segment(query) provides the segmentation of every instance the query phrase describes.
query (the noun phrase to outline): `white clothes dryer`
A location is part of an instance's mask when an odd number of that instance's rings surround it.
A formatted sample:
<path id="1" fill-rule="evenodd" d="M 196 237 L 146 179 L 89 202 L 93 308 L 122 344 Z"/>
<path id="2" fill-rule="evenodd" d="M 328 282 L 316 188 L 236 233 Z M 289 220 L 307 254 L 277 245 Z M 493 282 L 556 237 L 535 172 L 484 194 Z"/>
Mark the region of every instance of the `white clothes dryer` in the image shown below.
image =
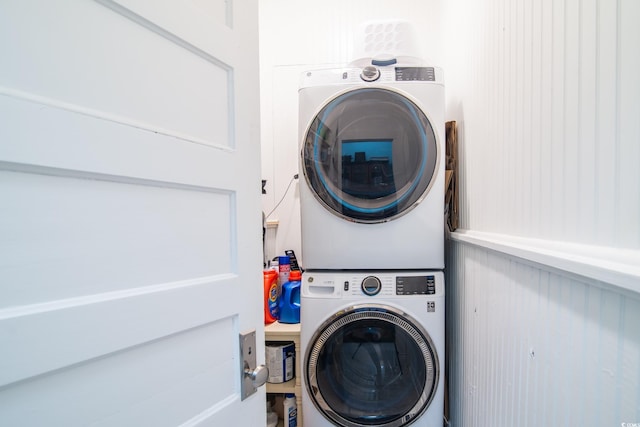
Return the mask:
<path id="1" fill-rule="evenodd" d="M 303 425 L 317 427 L 341 426 L 346 427 L 402 427 L 411 425 L 416 427 L 439 426 L 443 423 L 444 398 L 445 304 L 444 278 L 442 271 L 362 272 L 324 272 L 305 272 L 301 290 L 301 373 L 303 386 L 302 397 Z"/>
<path id="2" fill-rule="evenodd" d="M 323 269 L 444 269 L 444 180 L 445 152 L 444 87 L 442 70 L 437 67 L 392 65 L 373 65 L 303 72 L 299 92 L 299 132 L 301 147 L 300 168 L 304 175 L 300 185 L 302 253 L 301 259 L 306 269 L 316 270 Z"/>

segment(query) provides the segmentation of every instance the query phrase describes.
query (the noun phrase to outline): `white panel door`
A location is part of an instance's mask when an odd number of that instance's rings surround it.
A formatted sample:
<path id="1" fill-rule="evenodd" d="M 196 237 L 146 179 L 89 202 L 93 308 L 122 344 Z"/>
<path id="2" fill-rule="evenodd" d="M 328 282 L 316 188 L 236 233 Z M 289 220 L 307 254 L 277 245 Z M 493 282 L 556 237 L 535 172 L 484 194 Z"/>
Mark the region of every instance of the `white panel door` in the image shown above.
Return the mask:
<path id="1" fill-rule="evenodd" d="M 0 344 L 0 426 L 259 426 L 265 424 L 265 387 L 246 400 L 240 400 L 239 333 L 256 328 L 258 344 L 263 341 L 261 290 L 261 241 L 257 13 L 257 1 L 205 0 L 64 0 L 54 1 L 23 0 L 2 2 L 0 9 Z M 264 346 L 257 346 L 258 363 L 264 361 Z"/>

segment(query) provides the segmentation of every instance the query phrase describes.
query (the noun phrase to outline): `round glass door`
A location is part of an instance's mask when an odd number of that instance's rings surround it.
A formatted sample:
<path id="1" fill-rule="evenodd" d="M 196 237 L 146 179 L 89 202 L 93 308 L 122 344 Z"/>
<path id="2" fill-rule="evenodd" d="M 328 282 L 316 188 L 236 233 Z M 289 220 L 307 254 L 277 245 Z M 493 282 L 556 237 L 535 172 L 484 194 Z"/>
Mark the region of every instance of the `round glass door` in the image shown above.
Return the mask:
<path id="1" fill-rule="evenodd" d="M 379 305 L 353 306 L 333 318 L 320 327 L 311 341 L 305 360 L 307 389 L 316 407 L 329 419 L 338 425 L 349 427 L 375 426 L 396 427 L 408 425 L 424 412 L 431 402 L 435 393 L 438 381 L 438 362 L 433 343 L 424 329 L 407 315 L 387 306 Z"/>
<path id="2" fill-rule="evenodd" d="M 430 122 L 417 105 L 407 98 L 392 90 L 375 88 L 366 88 L 351 91 L 338 96 L 325 105 L 313 119 L 304 138 L 302 150 L 304 173 L 310 187 L 319 201 L 334 214 L 349 220 L 366 223 L 384 222 L 395 218 L 411 210 L 426 196 L 434 177 L 438 154 L 435 134 Z"/>

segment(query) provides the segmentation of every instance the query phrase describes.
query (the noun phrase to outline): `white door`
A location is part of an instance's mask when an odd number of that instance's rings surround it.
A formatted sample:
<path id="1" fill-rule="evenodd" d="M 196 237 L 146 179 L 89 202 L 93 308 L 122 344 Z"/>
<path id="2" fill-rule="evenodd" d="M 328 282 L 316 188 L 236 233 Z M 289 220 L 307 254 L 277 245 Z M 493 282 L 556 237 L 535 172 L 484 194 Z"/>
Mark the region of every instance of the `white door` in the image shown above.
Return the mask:
<path id="1" fill-rule="evenodd" d="M 256 328 L 258 344 L 263 341 L 262 307 L 257 13 L 256 0 L 99 0 L 9 0 L 0 3 L 0 294 L 0 426 L 264 426 L 265 388 L 242 402 L 240 398 L 239 332 Z M 264 347 L 257 345 L 258 362 L 264 361 Z"/>

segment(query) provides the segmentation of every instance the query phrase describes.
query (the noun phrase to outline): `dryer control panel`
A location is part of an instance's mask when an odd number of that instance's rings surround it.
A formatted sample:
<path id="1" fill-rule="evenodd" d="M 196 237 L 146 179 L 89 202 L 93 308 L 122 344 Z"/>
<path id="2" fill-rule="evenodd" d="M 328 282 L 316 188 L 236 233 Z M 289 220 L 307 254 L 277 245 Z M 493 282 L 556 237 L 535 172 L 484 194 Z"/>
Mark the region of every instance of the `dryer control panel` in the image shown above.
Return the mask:
<path id="1" fill-rule="evenodd" d="M 404 84 L 406 83 L 441 84 L 445 83 L 442 69 L 438 67 L 408 65 L 398 64 L 393 66 L 379 67 L 370 65 L 363 67 L 347 67 L 332 69 L 322 69 L 305 71 L 300 76 L 299 88 L 318 86 L 349 84 L 357 84 L 368 85 L 374 83 L 392 83 L 396 82 Z"/>

